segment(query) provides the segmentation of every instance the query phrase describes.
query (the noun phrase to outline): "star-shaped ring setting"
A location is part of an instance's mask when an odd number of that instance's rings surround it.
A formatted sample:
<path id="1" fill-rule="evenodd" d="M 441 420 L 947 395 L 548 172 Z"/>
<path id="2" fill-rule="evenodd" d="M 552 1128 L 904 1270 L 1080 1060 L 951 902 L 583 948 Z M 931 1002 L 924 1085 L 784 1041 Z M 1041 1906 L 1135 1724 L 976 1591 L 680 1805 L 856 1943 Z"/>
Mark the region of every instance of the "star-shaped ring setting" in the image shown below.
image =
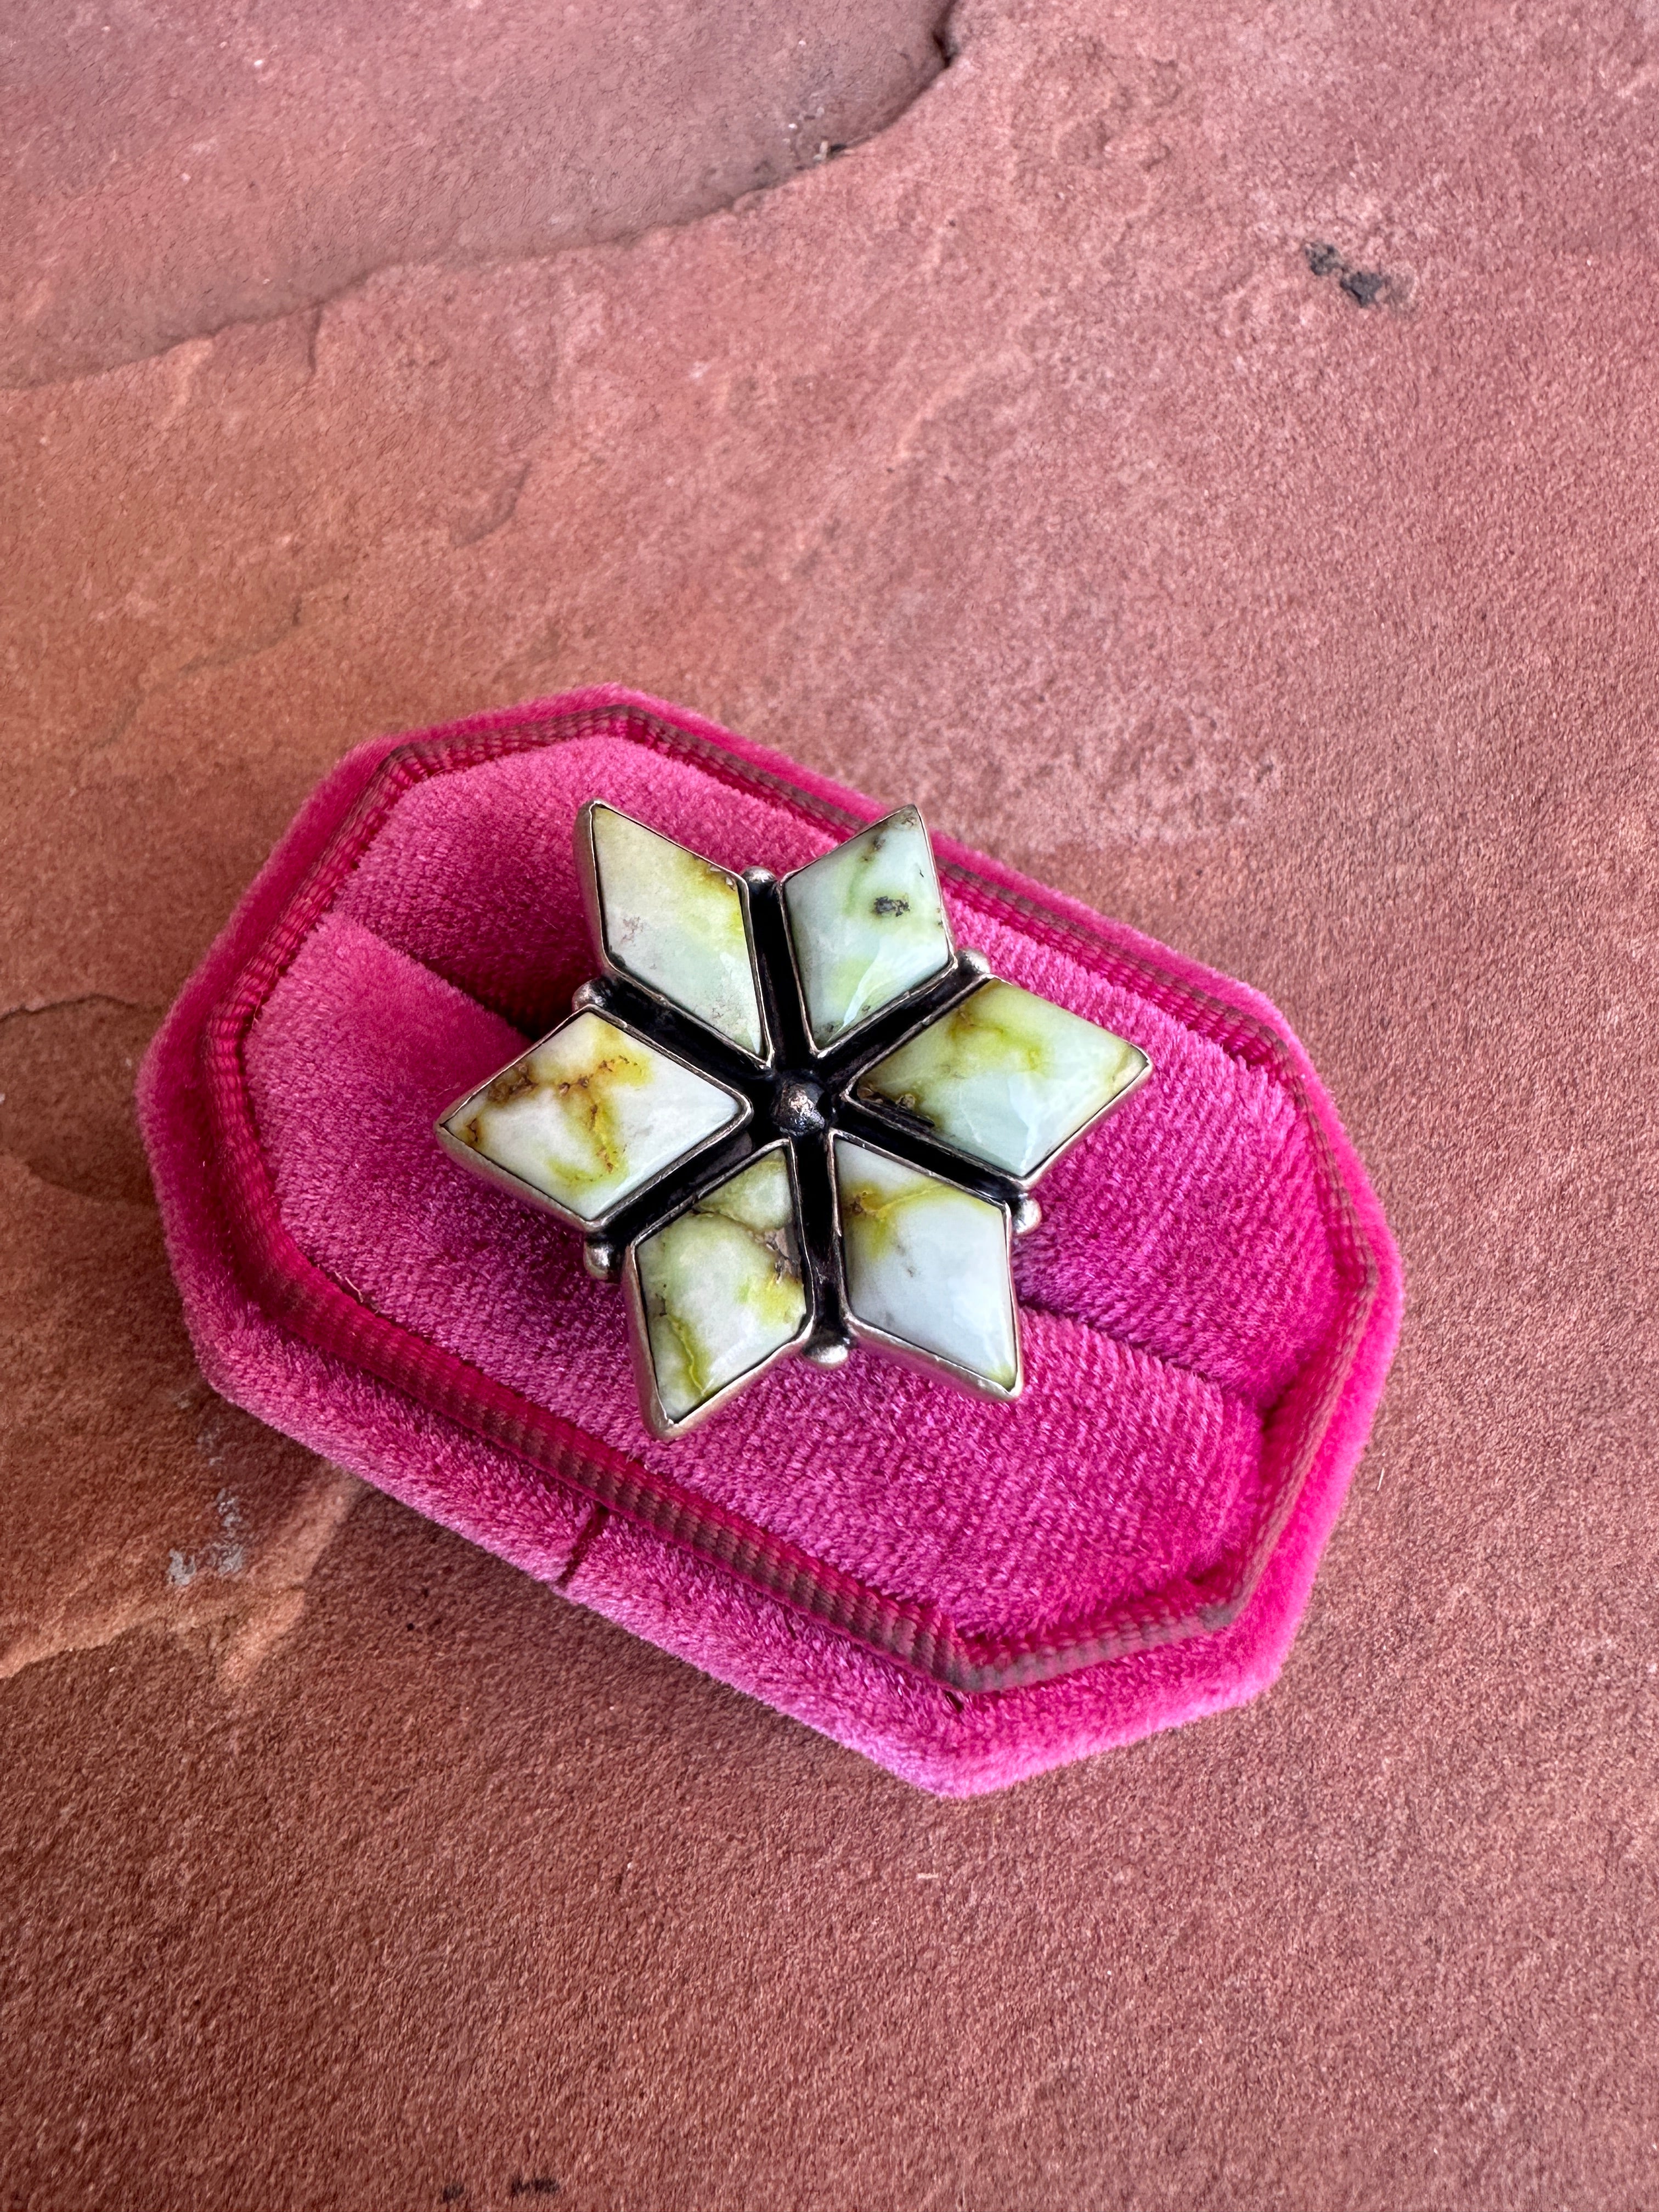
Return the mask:
<path id="1" fill-rule="evenodd" d="M 792 1353 L 833 1368 L 860 1341 L 994 1400 L 1015 1399 L 1024 1382 L 1011 1240 L 1041 1218 L 1031 1189 L 1051 1165 L 1150 1075 L 1146 1053 L 1086 1019 L 992 974 L 984 955 L 955 945 L 925 824 L 915 807 L 901 808 L 781 880 L 763 868 L 730 872 L 595 798 L 578 815 L 575 856 L 602 975 L 576 992 L 569 1018 L 440 1118 L 436 1134 L 450 1156 L 583 1234 L 589 1273 L 624 1286 L 643 1417 L 657 1437 L 678 1437 Z"/>

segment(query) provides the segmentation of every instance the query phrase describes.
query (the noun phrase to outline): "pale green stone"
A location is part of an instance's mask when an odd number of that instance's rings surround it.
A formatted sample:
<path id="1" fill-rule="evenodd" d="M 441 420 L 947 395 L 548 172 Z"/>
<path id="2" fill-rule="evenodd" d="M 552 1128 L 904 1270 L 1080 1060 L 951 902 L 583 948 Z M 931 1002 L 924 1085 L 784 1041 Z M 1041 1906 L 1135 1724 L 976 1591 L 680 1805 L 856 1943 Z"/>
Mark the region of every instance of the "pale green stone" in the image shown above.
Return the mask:
<path id="1" fill-rule="evenodd" d="M 1006 1218 L 1001 1209 L 939 1179 L 842 1137 L 836 1139 L 835 1162 L 848 1305 L 855 1317 L 921 1352 L 937 1356 L 1000 1388 L 1012 1391 L 1019 1377 L 1018 1327 L 1008 1261 Z"/>
<path id="2" fill-rule="evenodd" d="M 460 1141 L 584 1221 L 599 1218 L 665 1168 L 740 1118 L 743 1109 L 738 1097 L 589 1011 L 577 1015 L 495 1077 L 450 1115 L 446 1126 Z"/>
<path id="3" fill-rule="evenodd" d="M 758 1367 L 799 1334 L 807 1312 L 789 1175 L 782 1151 L 767 1153 L 641 1243 L 636 1255 L 653 1367 L 662 1408 L 671 1419 L 679 1421 L 729 1383 Z"/>
<path id="4" fill-rule="evenodd" d="M 950 966 L 951 945 L 927 830 L 916 810 L 906 807 L 785 879 L 784 892 L 791 934 L 815 1044 L 825 1047 L 901 995 Z"/>
<path id="5" fill-rule="evenodd" d="M 1017 1176 L 1030 1176 L 1063 1145 L 1146 1073 L 1147 1056 L 1127 1041 L 1040 997 L 1006 982 L 992 980 L 878 1063 L 856 1085 L 857 1097 L 878 1108 L 886 1106 L 957 1150 Z"/>
<path id="6" fill-rule="evenodd" d="M 739 887 L 734 875 L 611 808 L 596 805 L 591 819 L 606 952 L 617 967 L 757 1057 L 763 1051 L 763 1033 Z"/>

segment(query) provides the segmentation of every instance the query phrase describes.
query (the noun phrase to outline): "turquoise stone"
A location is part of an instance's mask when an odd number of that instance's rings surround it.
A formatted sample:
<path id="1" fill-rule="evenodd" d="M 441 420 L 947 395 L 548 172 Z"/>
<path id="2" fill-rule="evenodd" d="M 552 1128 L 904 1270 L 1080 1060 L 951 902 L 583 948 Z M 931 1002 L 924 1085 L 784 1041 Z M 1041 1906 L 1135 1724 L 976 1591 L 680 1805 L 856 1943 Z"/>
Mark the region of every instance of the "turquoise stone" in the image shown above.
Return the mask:
<path id="1" fill-rule="evenodd" d="M 835 1141 L 835 1170 L 849 1310 L 854 1317 L 915 1351 L 941 1359 L 1003 1395 L 1017 1392 L 1021 1375 L 1017 1318 L 1008 1259 L 1008 1223 L 1004 1210 L 938 1178 L 839 1135 Z"/>
<path id="2" fill-rule="evenodd" d="M 1078 1133 L 1146 1074 L 1150 1064 L 1141 1049 L 1099 1026 L 1014 985 L 991 980 L 896 1049 L 859 1079 L 854 1094 L 862 1102 L 922 1128 L 957 1151 L 1020 1178 L 1030 1178 Z"/>
<path id="3" fill-rule="evenodd" d="M 763 1030 L 739 882 L 734 875 L 606 805 L 594 804 L 591 821 L 605 951 L 614 965 L 756 1057 L 764 1052 Z"/>
<path id="4" fill-rule="evenodd" d="M 737 1096 L 589 1011 L 574 1016 L 450 1112 L 444 1127 L 455 1139 L 583 1223 L 600 1219 L 680 1157 L 689 1155 L 743 1118 L 744 1103 Z"/>
<path id="5" fill-rule="evenodd" d="M 927 830 L 916 809 L 905 807 L 785 879 L 783 889 L 792 941 L 815 1046 L 823 1048 L 907 992 L 951 966 L 952 947 Z"/>
<path id="6" fill-rule="evenodd" d="M 765 1154 L 638 1245 L 636 1262 L 653 1372 L 661 1409 L 671 1423 L 680 1423 L 728 1385 L 764 1364 L 802 1334 L 808 1310 L 787 1155 L 781 1148 Z"/>

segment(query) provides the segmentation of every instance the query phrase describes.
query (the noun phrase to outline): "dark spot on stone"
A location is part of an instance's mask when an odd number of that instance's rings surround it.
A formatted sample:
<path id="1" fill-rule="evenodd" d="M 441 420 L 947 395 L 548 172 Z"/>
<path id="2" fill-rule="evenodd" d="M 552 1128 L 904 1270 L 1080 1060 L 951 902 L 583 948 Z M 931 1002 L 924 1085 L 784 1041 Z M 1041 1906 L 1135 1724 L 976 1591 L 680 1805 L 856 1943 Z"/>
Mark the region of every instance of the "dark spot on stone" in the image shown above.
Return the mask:
<path id="1" fill-rule="evenodd" d="M 1390 281 L 1385 271 L 1354 268 L 1330 243 L 1313 240 L 1304 246 L 1304 253 L 1309 270 L 1317 278 L 1336 277 L 1340 289 L 1361 308 L 1369 308 L 1390 292 Z"/>
<path id="2" fill-rule="evenodd" d="M 536 1078 L 526 1058 L 514 1065 L 494 1079 L 489 1087 L 487 1095 L 491 1104 L 498 1107 L 504 1106 L 518 1097 L 536 1088 Z"/>
<path id="3" fill-rule="evenodd" d="M 909 902 L 907 899 L 884 895 L 877 897 L 872 902 L 872 910 L 878 915 L 887 916 L 896 916 L 909 911 Z"/>
<path id="4" fill-rule="evenodd" d="M 1382 272 L 1350 270 L 1340 277 L 1340 289 L 1363 307 L 1373 306 L 1388 281 Z"/>

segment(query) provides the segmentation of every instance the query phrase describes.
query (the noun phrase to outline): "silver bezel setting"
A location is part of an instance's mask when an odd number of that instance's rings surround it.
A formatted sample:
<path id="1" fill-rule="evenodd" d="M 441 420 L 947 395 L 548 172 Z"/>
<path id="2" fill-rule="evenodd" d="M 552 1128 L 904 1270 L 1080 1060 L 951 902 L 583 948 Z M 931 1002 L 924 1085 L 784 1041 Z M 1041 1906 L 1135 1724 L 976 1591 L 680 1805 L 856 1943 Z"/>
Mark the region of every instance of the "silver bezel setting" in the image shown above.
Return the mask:
<path id="1" fill-rule="evenodd" d="M 655 1222 L 629 1240 L 622 1257 L 621 1280 L 628 1304 L 629 1353 L 647 1428 L 659 1440 L 671 1441 L 693 1430 L 774 1366 L 801 1353 L 815 1335 L 817 1325 L 817 1301 L 805 1249 L 799 1175 L 793 1146 L 785 1138 L 757 1147 L 738 1164 L 702 1182 L 666 1219 Z M 785 1155 L 805 1302 L 803 1321 L 793 1336 L 722 1386 L 681 1417 L 670 1416 L 662 1405 L 652 1350 L 638 1256 L 641 1249 L 708 1195 L 775 1151 Z"/>
<path id="2" fill-rule="evenodd" d="M 1052 1168 L 1144 1085 L 1152 1073 L 1152 1061 L 1143 1048 L 1125 1039 L 1141 1063 L 1124 1087 L 1054 1146 L 1032 1169 L 1022 1174 L 972 1152 L 925 1123 L 924 1117 L 909 1115 L 887 1100 L 863 1096 L 859 1089 L 881 1062 L 927 1030 L 945 1016 L 936 1012 L 917 1021 L 856 1073 L 847 1078 L 837 1088 L 836 1097 L 892 1128 L 932 1144 L 977 1172 L 992 1175 L 1027 1197 Z M 979 981 L 944 1011 L 952 1012 L 989 985 L 1007 982 L 988 969 Z"/>
<path id="3" fill-rule="evenodd" d="M 591 936 L 604 975 L 624 982 L 669 1012 L 718 1040 L 722 1047 L 764 1068 L 775 1064 L 776 1043 L 769 1014 L 763 979 L 757 956 L 751 905 L 751 886 L 743 873 L 705 860 L 660 830 L 600 799 L 587 800 L 579 811 L 574 842 L 579 884 Z M 592 819 L 600 810 L 614 814 L 727 877 L 738 897 L 762 1038 L 762 1050 L 757 1054 L 635 973 L 614 952 L 606 925 Z"/>
<path id="4" fill-rule="evenodd" d="M 1025 1376 L 1020 1310 L 1012 1276 L 1012 1243 L 1042 1218 L 1030 1187 L 1147 1080 L 1151 1059 L 1129 1040 L 1141 1064 L 1124 1088 L 1023 1176 L 963 1150 L 917 1116 L 857 1092 L 872 1069 L 996 978 L 984 953 L 957 946 L 921 810 L 904 807 L 849 831 L 849 842 L 904 817 L 921 828 L 934 876 L 948 955 L 939 967 L 821 1045 L 811 1028 L 786 889 L 790 880 L 758 866 L 738 872 L 712 862 L 597 797 L 579 810 L 574 839 L 577 875 L 600 971 L 573 994 L 571 1014 L 452 1104 L 434 1126 L 439 1143 L 453 1160 L 583 1237 L 586 1273 L 623 1288 L 641 1416 L 652 1436 L 668 1442 L 698 1426 L 773 1367 L 793 1357 L 831 1370 L 860 1342 L 982 1399 L 1006 1403 L 1019 1397 Z M 588 1012 L 731 1100 L 737 1111 L 592 1217 L 585 1217 L 465 1143 L 452 1127 L 507 1073 Z M 682 1416 L 667 1413 L 658 1387 L 640 1265 L 641 1249 L 702 1200 L 775 1150 L 785 1152 L 805 1310 L 794 1334 Z M 854 1313 L 848 1300 L 836 1150 L 842 1141 L 992 1207 L 1001 1219 L 1001 1294 L 1007 1299 L 1014 1351 L 1014 1381 L 1005 1385 Z M 738 897 L 764 1051 L 757 1054 L 635 975 L 615 953 L 607 934 L 594 821 L 601 806 L 721 873 Z"/>
<path id="5" fill-rule="evenodd" d="M 931 835 L 918 806 L 900 807 L 854 831 L 846 843 L 878 830 L 903 816 L 914 816 L 926 840 L 948 951 L 940 965 L 904 992 L 887 1000 L 822 1044 L 813 1026 L 797 951 L 787 886 L 840 848 L 787 873 L 779 882 L 790 972 L 810 1051 L 815 1063 L 840 1053 L 872 1025 L 930 997 L 960 965 L 961 959 L 933 854 Z"/>
<path id="6" fill-rule="evenodd" d="M 842 1224 L 839 1178 L 834 1148 L 843 1142 L 889 1160 L 911 1172 L 928 1175 L 959 1194 L 985 1204 L 1001 1215 L 1004 1232 L 1005 1277 L 1014 1342 L 1015 1373 L 1012 1385 L 1005 1386 L 945 1356 L 917 1346 L 860 1316 L 846 1296 L 847 1326 L 855 1340 L 876 1345 L 896 1359 L 916 1370 L 944 1375 L 971 1395 L 999 1402 L 1010 1402 L 1022 1395 L 1024 1380 L 1023 1335 L 1012 1272 L 1013 1210 L 1007 1203 L 966 1189 L 859 1133 L 837 1131 L 831 1139 L 831 1188 L 837 1246 L 842 1256 L 843 1286 L 845 1279 L 845 1244 Z"/>

